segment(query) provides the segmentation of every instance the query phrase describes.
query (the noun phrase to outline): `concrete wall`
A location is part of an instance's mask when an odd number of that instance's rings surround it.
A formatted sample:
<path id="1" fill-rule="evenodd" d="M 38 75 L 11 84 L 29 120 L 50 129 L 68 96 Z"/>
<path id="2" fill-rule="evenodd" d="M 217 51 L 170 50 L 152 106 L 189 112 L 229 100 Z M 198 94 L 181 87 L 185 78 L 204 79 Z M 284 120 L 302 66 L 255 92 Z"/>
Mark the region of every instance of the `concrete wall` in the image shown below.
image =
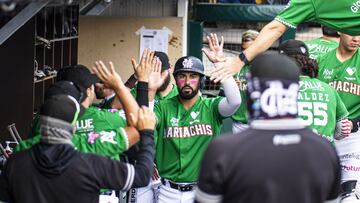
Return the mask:
<path id="1" fill-rule="evenodd" d="M 140 39 L 139 35 L 136 35 L 136 31 L 143 26 L 148 29 L 161 29 L 165 27 L 169 28 L 173 33 L 172 37 L 169 37 L 168 53 L 171 64 L 175 64 L 176 60 L 182 56 L 182 18 L 173 17 L 159 18 L 135 18 L 131 17 L 127 18 L 123 17 L 109 17 L 99 16 L 93 17 L 85 16 L 81 16 L 79 20 L 79 34 L 78 57 L 79 63 L 91 67 L 95 60 L 113 61 L 117 71 L 119 72 L 124 81 L 133 73 L 133 71 L 130 60 L 132 58 L 139 59 Z"/>

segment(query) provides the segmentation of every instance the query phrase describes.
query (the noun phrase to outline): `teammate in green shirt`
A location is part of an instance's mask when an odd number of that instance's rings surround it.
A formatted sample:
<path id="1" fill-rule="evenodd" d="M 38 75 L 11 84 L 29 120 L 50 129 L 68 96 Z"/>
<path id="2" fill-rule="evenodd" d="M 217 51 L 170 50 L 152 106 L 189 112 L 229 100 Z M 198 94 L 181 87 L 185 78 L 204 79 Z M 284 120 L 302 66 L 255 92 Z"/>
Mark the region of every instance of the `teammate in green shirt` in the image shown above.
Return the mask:
<path id="1" fill-rule="evenodd" d="M 248 63 L 257 55 L 265 51 L 278 39 L 279 39 L 288 28 L 294 28 L 301 23 L 310 21 L 319 23 L 338 31 L 352 35 L 356 35 L 360 34 L 360 0 L 354 0 L 291 0 L 284 10 L 280 12 L 276 18 L 262 29 L 258 37 L 252 45 L 237 57 L 227 57 L 223 59 L 225 63 L 213 72 L 211 78 L 214 82 L 221 81 L 232 76 L 239 71 L 241 67 Z"/>
<path id="2" fill-rule="evenodd" d="M 60 79 L 71 81 L 82 87 L 87 87 L 81 103 L 84 113 L 76 122 L 76 133 L 73 137 L 74 144 L 79 151 L 86 152 L 96 153 L 100 155 L 104 155 L 115 159 L 119 159 L 119 155 L 139 140 L 139 136 L 133 127 L 126 127 L 126 122 L 125 118 L 130 113 L 134 113 L 134 110 L 138 109 L 138 105 L 122 82 L 121 79 L 116 72 L 111 72 L 111 77 L 107 75 L 108 78 L 104 78 L 105 82 L 110 84 L 115 91 L 119 99 L 124 106 L 125 112 L 128 112 L 124 115 L 120 115 L 119 111 L 112 112 L 108 110 L 103 110 L 96 107 L 90 106 L 95 98 L 94 83 L 98 81 L 93 79 L 94 77 L 86 67 L 77 65 L 73 67 L 68 67 L 67 70 L 63 70 Z M 33 126 L 34 137 L 27 140 L 20 144 L 17 150 L 22 150 L 30 146 L 40 140 L 38 137 L 40 136 L 40 129 L 36 122 Z M 107 70 L 104 64 L 101 61 L 96 63 L 97 69 L 103 70 Z M 113 69 L 112 62 L 109 69 Z M 109 75 L 109 72 L 102 71 L 103 74 L 108 73 Z M 109 77 L 112 81 L 107 81 Z"/>
<path id="3" fill-rule="evenodd" d="M 339 36 L 335 30 L 322 26 L 322 30 L 323 36 L 318 38 L 313 39 L 305 42 L 309 50 L 309 57 L 313 59 L 315 59 L 319 56 L 324 54 L 332 50 L 337 48 L 339 44 Z"/>
<path id="4" fill-rule="evenodd" d="M 300 68 L 301 77 L 300 75 L 298 102 L 298 116 L 304 121 L 305 125 L 310 127 L 318 134 L 326 138 L 332 143 L 334 139 L 339 139 L 350 134 L 350 122 L 347 118 L 348 112 L 344 104 L 337 93 L 332 87 L 316 78 L 318 74 L 318 66 L 315 60 L 309 58 L 309 52 L 304 42 L 296 40 L 288 40 L 279 45 L 279 52 L 287 55 L 296 61 Z"/>
<path id="5" fill-rule="evenodd" d="M 160 189 L 159 202 L 193 202 L 194 194 L 193 189 L 197 182 L 201 159 L 203 154 L 211 140 L 219 135 L 223 119 L 232 115 L 240 105 L 241 99 L 236 83 L 233 78 L 223 82 L 225 97 L 209 98 L 204 98 L 198 94 L 204 79 L 204 67 L 202 63 L 198 58 L 190 56 L 179 58 L 175 65 L 174 76 L 177 86 L 179 92 L 178 96 L 166 100 L 162 100 L 156 105 L 154 110 L 157 118 L 156 137 L 156 162 L 160 176 L 162 177 L 162 185 Z M 154 94 L 150 94 L 150 101 L 154 98 Z M 150 92 L 155 90 L 149 89 Z"/>
<path id="6" fill-rule="evenodd" d="M 205 54 L 209 59 L 212 62 L 216 64 L 220 62 L 222 57 L 224 56 L 223 52 L 223 48 L 224 40 L 222 36 L 220 42 L 216 34 L 211 34 L 207 38 L 209 45 L 209 49 L 202 49 Z M 235 133 L 240 132 L 244 130 L 248 127 L 247 122 L 248 124 L 248 113 L 247 109 L 246 102 L 242 102 L 240 106 L 236 112 L 232 116 L 233 123 L 232 128 L 232 132 Z M 247 86 L 246 77 L 245 77 L 249 69 L 247 65 L 240 69 L 240 71 L 233 76 L 238 86 L 241 98 L 242 101 L 246 101 L 246 88 Z M 253 30 L 249 30 L 244 32 L 242 36 L 242 50 L 244 50 L 250 46 L 255 40 L 259 33 Z"/>
<path id="7" fill-rule="evenodd" d="M 351 36 L 343 33 L 339 33 L 340 37 L 340 42 L 338 48 L 318 58 L 319 68 L 319 79 L 327 83 L 335 89 L 344 103 L 349 113 L 349 118 L 352 123 L 352 133 L 347 137 L 341 140 L 335 142 L 342 167 L 342 181 L 357 180 L 360 176 L 359 172 L 360 164 L 360 160 L 357 158 L 360 157 L 360 132 L 358 131 L 360 118 L 360 52 L 359 48 L 360 44 L 360 35 L 355 36 Z"/>

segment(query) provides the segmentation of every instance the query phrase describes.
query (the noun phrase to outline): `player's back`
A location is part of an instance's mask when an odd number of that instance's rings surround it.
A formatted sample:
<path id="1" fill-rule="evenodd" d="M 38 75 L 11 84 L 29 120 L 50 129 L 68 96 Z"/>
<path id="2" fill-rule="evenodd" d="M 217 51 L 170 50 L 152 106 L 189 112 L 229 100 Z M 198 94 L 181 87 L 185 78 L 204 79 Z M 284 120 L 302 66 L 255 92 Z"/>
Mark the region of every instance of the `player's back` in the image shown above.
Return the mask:
<path id="1" fill-rule="evenodd" d="M 343 103 L 337 93 L 332 87 L 325 83 L 315 78 L 311 78 L 307 76 L 300 76 L 300 85 L 298 97 L 298 111 L 299 117 L 303 120 L 305 124 L 311 128 L 318 134 L 326 138 L 331 142 L 335 141 L 333 137 L 336 124 L 337 121 L 346 117 L 348 113 Z"/>
<path id="2" fill-rule="evenodd" d="M 272 203 L 318 203 L 323 202 L 328 199 L 335 199 L 337 187 L 336 187 L 340 177 L 339 173 L 340 169 L 335 150 L 331 144 L 323 138 L 318 136 L 308 129 L 278 130 L 270 130 L 269 128 L 265 130 L 251 128 L 238 135 L 220 137 L 214 143 L 210 145 L 209 150 L 216 148 L 222 148 L 215 151 L 216 156 L 211 160 L 216 164 L 219 171 L 213 172 L 217 175 L 212 182 L 217 183 L 216 177 L 220 177 L 224 180 L 220 186 L 211 186 L 211 188 L 220 187 L 223 192 L 222 194 L 223 202 L 236 202 L 257 203 L 261 202 Z M 283 126 L 288 122 L 284 120 Z"/>

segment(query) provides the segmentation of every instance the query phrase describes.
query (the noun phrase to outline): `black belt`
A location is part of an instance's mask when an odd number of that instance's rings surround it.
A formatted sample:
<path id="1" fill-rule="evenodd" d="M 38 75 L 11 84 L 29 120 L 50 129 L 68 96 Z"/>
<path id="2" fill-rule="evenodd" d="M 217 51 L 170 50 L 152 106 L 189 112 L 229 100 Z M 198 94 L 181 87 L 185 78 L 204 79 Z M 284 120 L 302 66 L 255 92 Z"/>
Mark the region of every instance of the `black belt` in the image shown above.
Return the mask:
<path id="1" fill-rule="evenodd" d="M 161 179 L 162 184 L 166 186 L 166 182 L 168 182 L 170 187 L 174 189 L 176 189 L 182 191 L 182 192 L 191 191 L 195 188 L 196 184 L 192 183 L 194 184 L 179 184 L 169 181 L 166 180 L 162 178 Z"/>

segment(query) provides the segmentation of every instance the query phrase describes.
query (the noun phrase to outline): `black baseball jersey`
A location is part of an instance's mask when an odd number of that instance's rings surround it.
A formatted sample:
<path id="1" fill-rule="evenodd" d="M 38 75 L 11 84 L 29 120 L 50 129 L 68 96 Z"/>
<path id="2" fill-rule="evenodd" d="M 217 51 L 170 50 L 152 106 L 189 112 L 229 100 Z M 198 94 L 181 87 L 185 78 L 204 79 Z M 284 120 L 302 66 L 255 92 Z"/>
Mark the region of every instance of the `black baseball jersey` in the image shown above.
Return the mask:
<path id="1" fill-rule="evenodd" d="M 197 202 L 218 202 L 261 203 L 318 203 L 337 198 L 340 185 L 340 166 L 334 147 L 325 139 L 313 133 L 310 129 L 300 127 L 296 119 L 278 121 L 254 121 L 249 129 L 238 134 L 220 137 L 210 144 L 202 163 L 196 198 Z"/>

